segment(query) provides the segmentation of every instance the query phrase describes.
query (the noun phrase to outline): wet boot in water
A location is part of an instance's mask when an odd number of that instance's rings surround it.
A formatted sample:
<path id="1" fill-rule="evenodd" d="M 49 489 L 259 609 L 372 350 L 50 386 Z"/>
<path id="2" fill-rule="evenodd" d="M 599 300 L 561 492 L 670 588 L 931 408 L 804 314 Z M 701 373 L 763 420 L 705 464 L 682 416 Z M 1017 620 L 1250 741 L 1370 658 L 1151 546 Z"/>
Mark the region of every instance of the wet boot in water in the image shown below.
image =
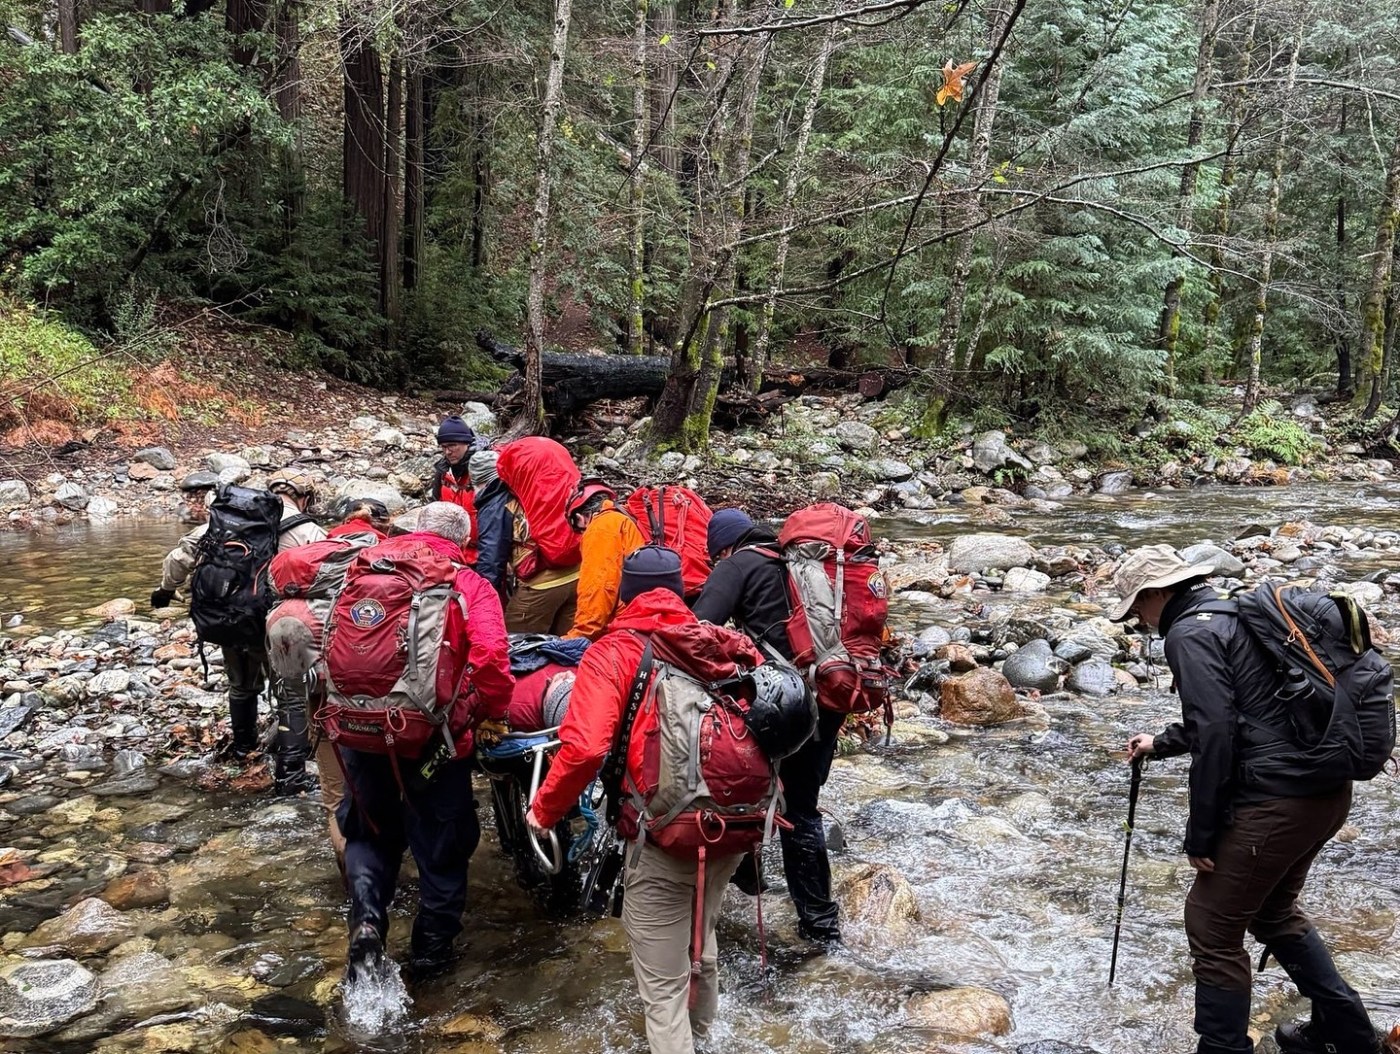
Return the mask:
<path id="1" fill-rule="evenodd" d="M 1253 1054 L 1255 1047 L 1248 1033 L 1251 993 L 1247 991 L 1236 991 L 1221 989 L 1197 983 L 1195 993 L 1195 1014 L 1194 1027 L 1200 1038 L 1196 1054 Z"/>
<path id="2" fill-rule="evenodd" d="M 350 933 L 346 978 L 348 982 L 361 982 L 379 978 L 384 973 L 385 961 L 385 947 L 383 933 L 370 922 L 363 922 L 356 926 Z"/>
<path id="3" fill-rule="evenodd" d="M 743 857 L 739 866 L 729 880 L 729 884 L 734 886 L 746 895 L 752 897 L 769 892 L 771 887 L 765 879 L 761 880 L 755 854 L 750 852 Z"/>
<path id="4" fill-rule="evenodd" d="M 1275 1034 L 1282 1054 L 1377 1054 L 1381 1049 L 1381 1041 L 1358 994 L 1339 974 L 1328 950 L 1315 928 L 1299 936 L 1269 940 L 1268 948 L 1303 996 L 1312 1002 L 1312 1018 L 1308 1022 L 1279 1026 Z"/>
<path id="5" fill-rule="evenodd" d="M 257 752 L 261 746 L 257 726 L 257 699 L 229 699 L 232 743 L 227 752 L 236 757 L 245 757 Z"/>
<path id="6" fill-rule="evenodd" d="M 306 703 L 304 699 L 290 698 L 279 690 L 279 697 L 283 700 L 279 706 L 277 737 L 275 743 L 274 791 L 280 795 L 293 795 L 314 789 L 314 781 L 306 770 L 306 760 L 310 752 Z"/>

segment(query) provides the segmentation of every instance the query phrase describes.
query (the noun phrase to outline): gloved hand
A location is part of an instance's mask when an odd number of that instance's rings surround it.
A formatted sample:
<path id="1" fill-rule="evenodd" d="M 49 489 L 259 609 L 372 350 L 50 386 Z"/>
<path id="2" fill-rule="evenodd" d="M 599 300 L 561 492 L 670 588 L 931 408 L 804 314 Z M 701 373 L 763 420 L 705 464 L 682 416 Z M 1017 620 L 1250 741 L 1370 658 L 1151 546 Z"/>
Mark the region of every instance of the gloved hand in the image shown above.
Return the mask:
<path id="1" fill-rule="evenodd" d="M 173 600 L 175 594 L 173 590 L 156 589 L 151 595 L 150 602 L 152 609 L 161 609 L 169 606 Z"/>

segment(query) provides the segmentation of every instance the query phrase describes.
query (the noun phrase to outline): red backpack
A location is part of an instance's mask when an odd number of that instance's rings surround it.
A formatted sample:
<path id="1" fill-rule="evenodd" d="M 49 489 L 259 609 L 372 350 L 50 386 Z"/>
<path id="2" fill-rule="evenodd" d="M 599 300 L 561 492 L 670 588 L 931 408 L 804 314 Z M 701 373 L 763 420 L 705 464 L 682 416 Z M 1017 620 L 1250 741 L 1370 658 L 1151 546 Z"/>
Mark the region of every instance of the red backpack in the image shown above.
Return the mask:
<path id="1" fill-rule="evenodd" d="M 664 486 L 659 488 L 644 487 L 634 490 L 625 502 L 625 511 L 649 534 L 652 542 L 672 549 L 680 555 L 686 597 L 691 598 L 698 595 L 711 571 L 707 543 L 707 528 L 713 512 L 701 496 L 694 491 L 681 486 Z"/>
<path id="2" fill-rule="evenodd" d="M 358 552 L 332 608 L 325 633 L 326 701 L 314 717 L 334 744 L 351 749 L 413 758 L 421 755 L 431 736 L 441 733 L 451 740 L 454 730 L 447 725 L 464 685 L 468 650 L 466 603 L 454 585 L 460 567 L 420 542 L 400 538 Z"/>
<path id="3" fill-rule="evenodd" d="M 316 682 L 324 683 L 323 650 L 324 634 L 334 598 L 343 586 L 349 567 L 360 550 L 376 544 L 372 533 L 355 533 L 294 548 L 278 553 L 269 564 L 266 581 L 278 601 L 267 615 L 266 628 L 269 664 L 276 675 L 290 686 L 305 682 L 309 691 Z"/>
<path id="4" fill-rule="evenodd" d="M 579 537 L 568 524 L 565 514 L 566 504 L 578 485 L 581 475 L 568 450 L 556 441 L 543 437 L 524 437 L 500 447 L 497 465 L 497 477 L 512 493 L 523 510 L 528 526 L 532 552 L 516 569 L 520 579 L 529 579 L 540 570 L 572 568 L 580 564 Z"/>
<path id="5" fill-rule="evenodd" d="M 892 723 L 891 672 L 881 657 L 888 616 L 888 584 L 872 548 L 868 521 L 852 511 L 834 503 L 818 503 L 790 514 L 778 536 L 787 569 L 792 612 L 786 627 L 796 666 L 804 673 L 821 707 L 843 713 L 885 710 L 886 724 Z"/>

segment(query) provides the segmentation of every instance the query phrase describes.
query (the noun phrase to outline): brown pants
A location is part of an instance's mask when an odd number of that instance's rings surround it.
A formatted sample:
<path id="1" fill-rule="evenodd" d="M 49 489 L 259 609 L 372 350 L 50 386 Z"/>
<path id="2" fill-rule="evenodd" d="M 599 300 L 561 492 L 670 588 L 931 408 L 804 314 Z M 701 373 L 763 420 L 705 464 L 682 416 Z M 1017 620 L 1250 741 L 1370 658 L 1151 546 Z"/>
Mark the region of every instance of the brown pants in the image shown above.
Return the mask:
<path id="1" fill-rule="evenodd" d="M 1351 802 L 1351 784 L 1320 797 L 1275 799 L 1239 808 L 1215 850 L 1213 872 L 1198 872 L 1185 904 L 1185 924 L 1197 983 L 1231 991 L 1250 991 L 1251 962 L 1243 947 L 1246 931 L 1262 944 L 1279 938 L 1302 936 L 1312 924 L 1297 902 L 1314 858 L 1346 821 Z"/>
<path id="2" fill-rule="evenodd" d="M 328 736 L 320 735 L 315 753 L 319 775 L 320 790 L 323 807 L 327 809 L 329 834 L 339 865 L 343 868 L 346 840 L 337 821 L 337 811 L 346 793 L 343 770 Z"/>
<path id="3" fill-rule="evenodd" d="M 707 859 L 703 908 L 703 945 L 698 997 L 695 1009 L 689 1009 L 690 959 L 697 872 L 697 864 L 673 857 L 645 841 L 634 866 L 635 844 L 628 846 L 622 921 L 630 946 L 635 975 L 645 1011 L 646 1031 L 651 1054 L 694 1054 L 694 1037 L 706 1035 L 718 1011 L 718 988 L 716 922 L 726 887 L 743 856 L 731 855 Z"/>
<path id="4" fill-rule="evenodd" d="M 505 607 L 505 618 L 508 631 L 512 633 L 540 633 L 561 636 L 569 632 L 575 620 L 577 580 L 557 585 L 537 589 L 521 584 Z"/>

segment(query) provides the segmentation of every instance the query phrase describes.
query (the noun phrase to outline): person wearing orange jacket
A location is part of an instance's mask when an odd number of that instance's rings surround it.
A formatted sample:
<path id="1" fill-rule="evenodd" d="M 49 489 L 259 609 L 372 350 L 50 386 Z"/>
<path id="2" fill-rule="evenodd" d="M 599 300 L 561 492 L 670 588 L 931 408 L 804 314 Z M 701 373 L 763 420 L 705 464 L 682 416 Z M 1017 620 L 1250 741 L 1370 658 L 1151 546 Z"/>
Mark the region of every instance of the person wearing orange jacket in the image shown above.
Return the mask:
<path id="1" fill-rule="evenodd" d="M 435 466 L 434 477 L 429 489 L 430 500 L 446 502 L 459 506 L 467 513 L 471 526 L 469 538 L 462 546 L 462 562 L 474 567 L 477 559 L 478 518 L 475 506 L 475 493 L 469 470 L 471 454 L 481 448 L 477 436 L 461 417 L 451 416 L 444 419 L 438 428 L 436 438 L 442 457 Z"/>
<path id="2" fill-rule="evenodd" d="M 619 605 L 619 590 L 625 557 L 645 545 L 646 541 L 637 525 L 630 516 L 616 505 L 616 491 L 596 477 L 584 477 L 566 507 L 566 516 L 573 530 L 582 535 L 580 544 L 581 560 L 576 597 L 576 611 L 573 625 L 566 637 L 596 640 L 607 630 Z"/>

